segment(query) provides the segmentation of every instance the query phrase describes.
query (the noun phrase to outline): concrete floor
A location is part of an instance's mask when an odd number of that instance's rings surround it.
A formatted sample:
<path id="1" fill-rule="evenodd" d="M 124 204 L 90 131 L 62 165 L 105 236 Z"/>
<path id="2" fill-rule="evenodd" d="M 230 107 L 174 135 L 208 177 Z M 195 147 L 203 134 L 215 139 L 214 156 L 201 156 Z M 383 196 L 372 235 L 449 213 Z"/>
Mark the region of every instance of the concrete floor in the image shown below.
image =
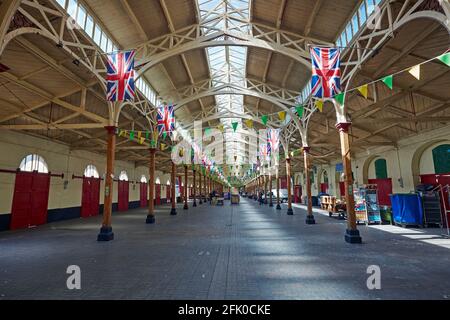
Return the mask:
<path id="1" fill-rule="evenodd" d="M 205 205 L 185 211 L 179 208 L 177 216 L 169 216 L 169 207 L 158 207 L 156 225 L 145 225 L 146 209 L 131 210 L 125 213 L 114 213 L 113 226 L 116 240 L 106 243 L 97 243 L 96 238 L 102 217 L 59 222 L 33 229 L 0 233 L 0 299 L 296 299 L 450 299 L 450 249 L 409 237 L 416 231 L 402 229 L 399 233 L 380 228 L 360 226 L 363 245 L 351 245 L 344 242 L 345 222 L 316 213 L 317 225 L 306 226 L 304 208 L 297 205 L 294 216 L 287 216 L 285 205 L 282 211 L 259 205 L 253 200 L 244 199 L 239 206 L 212 207 Z M 68 265 L 78 265 L 81 269 L 81 290 L 68 290 L 66 286 Z M 369 276 L 366 272 L 369 265 L 378 265 L 381 269 L 381 290 L 368 291 L 366 283 Z"/>

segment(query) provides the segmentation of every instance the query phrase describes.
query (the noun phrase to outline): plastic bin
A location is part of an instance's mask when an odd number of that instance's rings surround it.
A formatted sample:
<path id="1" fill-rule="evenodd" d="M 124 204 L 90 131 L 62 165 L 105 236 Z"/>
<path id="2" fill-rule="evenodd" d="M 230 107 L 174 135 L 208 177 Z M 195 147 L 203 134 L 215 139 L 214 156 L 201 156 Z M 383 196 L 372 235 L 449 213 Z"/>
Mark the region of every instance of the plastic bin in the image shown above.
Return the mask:
<path id="1" fill-rule="evenodd" d="M 417 194 L 396 194 L 390 195 L 392 206 L 392 211 L 394 223 L 400 225 L 404 227 L 409 226 L 423 226 L 424 217 L 421 197 Z"/>

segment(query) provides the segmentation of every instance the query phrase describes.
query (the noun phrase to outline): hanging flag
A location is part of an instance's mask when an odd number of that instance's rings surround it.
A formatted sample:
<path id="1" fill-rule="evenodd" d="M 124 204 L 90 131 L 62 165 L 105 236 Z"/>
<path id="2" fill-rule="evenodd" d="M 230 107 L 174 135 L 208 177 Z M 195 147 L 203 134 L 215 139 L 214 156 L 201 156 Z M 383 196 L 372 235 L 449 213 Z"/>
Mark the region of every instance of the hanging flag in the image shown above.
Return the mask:
<path id="1" fill-rule="evenodd" d="M 388 75 L 390 76 L 387 76 L 381 79 L 382 81 L 388 88 L 392 90 L 393 88 L 393 75 Z"/>
<path id="2" fill-rule="evenodd" d="M 167 136 L 167 132 L 164 131 L 162 134 L 163 140 L 165 140 Z"/>
<path id="3" fill-rule="evenodd" d="M 249 119 L 247 120 L 245 120 L 246 126 L 250 129 L 254 128 L 253 127 L 253 121 Z"/>
<path id="4" fill-rule="evenodd" d="M 282 112 L 278 112 L 278 116 L 281 122 L 282 120 L 282 122 L 285 121 L 286 117 L 286 112 L 284 111 L 280 111 Z"/>
<path id="5" fill-rule="evenodd" d="M 145 140 L 144 136 L 143 138 L 142 136 L 140 139 L 139 137 L 139 142 L 141 145 L 144 144 Z"/>
<path id="6" fill-rule="evenodd" d="M 130 131 L 129 139 L 132 141 L 134 140 L 134 135 L 135 135 L 134 131 Z"/>
<path id="7" fill-rule="evenodd" d="M 233 131 L 236 132 L 238 126 L 238 122 L 233 122 L 232 125 Z"/>
<path id="8" fill-rule="evenodd" d="M 205 130 L 204 135 L 207 136 L 208 136 L 211 130 L 210 128 L 205 128 Z"/>
<path id="9" fill-rule="evenodd" d="M 304 106 L 302 105 L 300 105 L 296 107 L 296 112 L 299 118 L 302 118 L 303 116 L 304 110 Z"/>
<path id="10" fill-rule="evenodd" d="M 267 141 L 268 153 L 275 153 L 279 150 L 280 136 L 280 129 L 268 129 L 267 134 Z"/>
<path id="11" fill-rule="evenodd" d="M 263 115 L 261 118 L 262 122 L 264 125 L 265 127 L 267 124 L 268 120 L 268 116 L 267 115 Z"/>
<path id="12" fill-rule="evenodd" d="M 421 65 L 420 64 L 413 67 L 409 70 L 409 73 L 413 76 L 418 80 L 420 80 L 421 69 Z"/>
<path id="13" fill-rule="evenodd" d="M 312 96 L 318 98 L 330 98 L 336 95 L 341 91 L 340 80 L 341 76 L 340 67 L 340 51 L 336 48 L 332 48 L 312 47 L 310 51 L 311 52 L 312 66 L 312 75 L 311 86 Z"/>
<path id="14" fill-rule="evenodd" d="M 364 85 L 363 85 L 357 88 L 357 89 L 364 98 L 367 99 L 368 97 L 368 85 L 366 84 Z"/>
<path id="15" fill-rule="evenodd" d="M 120 130 L 119 135 L 119 137 L 126 136 L 126 134 L 125 130 Z"/>
<path id="16" fill-rule="evenodd" d="M 224 125 L 220 124 L 218 127 L 219 131 L 223 133 L 224 131 Z"/>
<path id="17" fill-rule="evenodd" d="M 162 151 L 164 151 L 166 149 L 166 145 L 162 143 L 160 145 Z"/>
<path id="18" fill-rule="evenodd" d="M 450 52 L 448 52 L 443 54 L 437 58 L 439 60 L 443 63 L 450 67 Z"/>
<path id="19" fill-rule="evenodd" d="M 134 64 L 135 52 L 133 49 L 132 51 L 118 52 L 107 55 L 107 73 L 106 77 L 107 83 L 107 92 L 106 96 L 107 100 L 112 102 L 121 101 L 134 101 L 135 95 L 135 85 L 134 78 L 135 74 L 134 69 Z"/>
<path id="20" fill-rule="evenodd" d="M 316 100 L 315 103 L 315 105 L 320 112 L 324 111 L 323 110 L 323 108 L 324 102 L 322 100 Z"/>
<path id="21" fill-rule="evenodd" d="M 157 120 L 158 130 L 160 135 L 167 133 L 173 132 L 175 128 L 175 124 L 174 109 L 172 105 L 164 105 L 166 106 L 159 107 L 157 111 Z"/>

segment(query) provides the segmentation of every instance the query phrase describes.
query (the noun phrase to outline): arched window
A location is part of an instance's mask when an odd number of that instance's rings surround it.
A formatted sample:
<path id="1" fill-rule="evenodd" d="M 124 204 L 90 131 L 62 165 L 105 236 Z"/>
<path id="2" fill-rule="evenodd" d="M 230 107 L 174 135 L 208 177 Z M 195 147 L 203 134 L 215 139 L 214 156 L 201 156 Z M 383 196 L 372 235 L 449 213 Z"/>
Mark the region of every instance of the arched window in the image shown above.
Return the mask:
<path id="1" fill-rule="evenodd" d="M 32 172 L 36 171 L 40 173 L 48 173 L 48 167 L 45 161 L 41 156 L 34 154 L 25 157 L 22 161 L 20 165 L 20 170 L 23 171 L 28 172 Z"/>
<path id="2" fill-rule="evenodd" d="M 385 159 L 379 159 L 375 161 L 375 174 L 377 179 L 386 179 L 388 178 L 387 167 L 387 163 Z"/>
<path id="3" fill-rule="evenodd" d="M 157 184 L 161 184 L 160 178 L 157 177 L 155 183 Z"/>
<path id="4" fill-rule="evenodd" d="M 84 172 L 84 176 L 87 177 L 99 178 L 99 174 L 97 168 L 93 165 L 88 165 L 85 170 Z"/>
<path id="5" fill-rule="evenodd" d="M 140 181 L 142 183 L 147 183 L 147 178 L 143 175 L 142 174 Z"/>
<path id="6" fill-rule="evenodd" d="M 432 150 L 434 166 L 435 168 L 435 174 L 446 174 L 450 173 L 450 144 L 444 144 L 437 147 Z"/>
<path id="7" fill-rule="evenodd" d="M 120 175 L 119 176 L 119 180 L 122 181 L 127 181 L 129 180 L 126 171 L 121 171 Z"/>
<path id="8" fill-rule="evenodd" d="M 168 186 L 172 185 L 171 184 L 169 179 L 166 184 Z"/>

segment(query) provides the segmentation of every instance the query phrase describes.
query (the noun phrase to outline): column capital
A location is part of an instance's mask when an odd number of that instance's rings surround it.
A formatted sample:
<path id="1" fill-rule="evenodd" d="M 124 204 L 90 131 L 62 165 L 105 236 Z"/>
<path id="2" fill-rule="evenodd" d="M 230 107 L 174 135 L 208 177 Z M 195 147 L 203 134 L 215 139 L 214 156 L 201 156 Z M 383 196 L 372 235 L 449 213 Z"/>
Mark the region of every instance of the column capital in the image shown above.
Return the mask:
<path id="1" fill-rule="evenodd" d="M 351 125 L 351 122 L 340 122 L 342 123 L 337 123 L 335 127 L 341 132 L 348 132 L 349 129 Z"/>
<path id="2" fill-rule="evenodd" d="M 116 131 L 117 127 L 115 126 L 106 126 L 104 127 L 107 131 L 109 135 L 110 134 L 111 135 L 116 133 Z"/>

